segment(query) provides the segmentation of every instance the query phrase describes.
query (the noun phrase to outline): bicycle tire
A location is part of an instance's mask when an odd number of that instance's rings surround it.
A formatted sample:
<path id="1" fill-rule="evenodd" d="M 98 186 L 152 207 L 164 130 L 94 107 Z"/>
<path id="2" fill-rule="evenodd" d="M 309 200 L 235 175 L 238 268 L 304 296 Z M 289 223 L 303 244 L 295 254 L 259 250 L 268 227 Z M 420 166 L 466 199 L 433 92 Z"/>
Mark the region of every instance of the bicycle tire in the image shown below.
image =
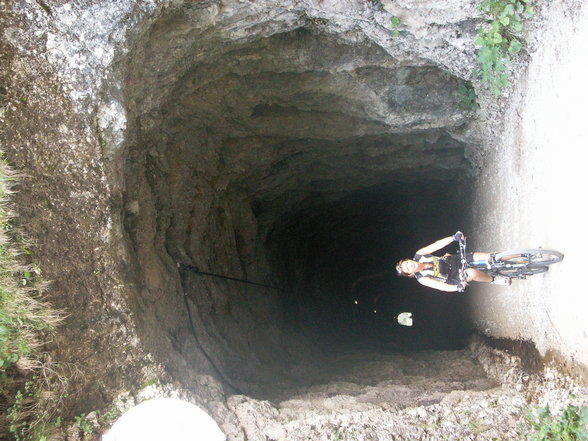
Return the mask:
<path id="1" fill-rule="evenodd" d="M 498 253 L 495 257 L 496 261 L 513 264 L 527 264 L 530 266 L 547 266 L 559 262 L 564 258 L 563 254 L 555 250 L 539 249 L 516 249 Z"/>
<path id="2" fill-rule="evenodd" d="M 510 278 L 525 278 L 529 276 L 546 272 L 549 268 L 546 266 L 530 265 L 526 267 L 512 268 L 505 268 L 498 271 L 499 274 Z"/>

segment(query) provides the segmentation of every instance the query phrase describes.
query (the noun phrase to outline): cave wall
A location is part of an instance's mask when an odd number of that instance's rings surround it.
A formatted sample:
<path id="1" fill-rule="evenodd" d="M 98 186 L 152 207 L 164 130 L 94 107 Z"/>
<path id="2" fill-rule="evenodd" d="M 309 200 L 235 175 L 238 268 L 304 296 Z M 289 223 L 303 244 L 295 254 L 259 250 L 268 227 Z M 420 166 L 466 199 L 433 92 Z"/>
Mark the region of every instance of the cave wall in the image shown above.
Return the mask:
<path id="1" fill-rule="evenodd" d="M 284 298 L 294 288 L 303 294 L 314 289 L 316 295 L 305 295 L 307 306 L 297 314 L 299 318 L 323 311 L 309 322 L 335 323 L 333 308 L 342 289 L 326 286 L 339 275 L 308 262 L 311 250 L 301 257 L 303 270 L 311 270 L 318 275 L 306 286 L 291 276 L 302 265 L 278 250 L 270 258 L 281 266 L 281 276 L 268 260 L 267 248 L 294 215 L 341 199 L 345 196 L 386 183 L 386 194 L 402 193 L 422 210 L 397 207 L 397 211 L 418 219 L 439 195 L 447 202 L 449 190 L 425 191 L 424 183 L 433 181 L 432 187 L 443 188 L 454 180 L 463 163 L 464 145 L 449 134 L 468 122 L 468 114 L 461 107 L 458 88 L 463 81 L 434 65 L 392 56 L 381 43 L 376 45 L 357 21 L 351 29 L 339 29 L 349 18 L 312 19 L 299 11 L 255 13 L 240 7 L 216 19 L 214 32 L 210 32 L 209 6 L 169 10 L 138 37 L 123 66 L 124 96 L 128 122 L 124 161 L 126 224 L 142 275 L 143 291 L 153 300 L 147 313 L 143 307 L 140 315 L 153 314 L 143 332 L 152 335 L 158 349 L 165 346 L 164 336 L 170 333 L 151 323 L 170 323 L 165 318 L 185 314 L 183 301 L 172 309 L 170 299 L 187 295 L 201 345 L 216 367 L 241 385 L 236 388 L 247 390 L 273 376 L 271 371 L 309 344 L 292 339 L 283 329 Z M 257 289 L 191 273 L 182 275 L 183 283 L 178 287 L 176 264 L 188 264 L 206 272 L 279 285 L 280 290 Z M 272 24 L 260 32 L 261 23 L 270 18 Z M 364 212 L 364 222 L 374 224 Z M 407 235 L 397 230 L 397 239 Z"/>
<path id="2" fill-rule="evenodd" d="M 296 283 L 284 270 L 309 271 L 305 256 L 289 263 L 287 247 L 277 249 L 271 240 L 289 242 L 288 231 L 299 215 L 343 208 L 338 202 L 383 187 L 379 202 L 400 191 L 411 201 L 411 216 L 418 220 L 431 202 L 419 185 L 449 186 L 463 165 L 471 114 L 462 108 L 457 86 L 472 76 L 474 2 L 362 2 L 298 1 L 265 2 L 79 1 L 46 6 L 31 1 L 19 0 L 3 7 L 5 57 L 3 105 L 6 136 L 3 145 L 9 161 L 27 175 L 17 199 L 25 228 L 37 243 L 35 253 L 48 279 L 55 280 L 48 296 L 58 305 L 75 312 L 53 344 L 55 353 L 67 360 L 80 360 L 91 375 L 82 380 L 72 408 L 79 409 L 89 402 L 107 402 L 122 389 L 137 387 L 153 375 L 192 390 L 204 405 L 221 415 L 222 388 L 258 393 L 260 379 L 273 375 L 310 348 L 305 339 L 284 327 L 284 299 L 279 292 L 201 277 L 178 268 L 179 261 L 209 271 L 283 287 Z M 310 278 L 308 286 L 321 291 L 338 277 L 335 273 L 326 281 Z M 401 17 L 400 34 L 395 36 L 389 24 L 392 13 Z M 73 348 L 70 339 L 93 341 L 90 348 Z M 325 230 L 337 229 L 335 224 L 322 224 Z M 359 209 L 366 220 L 371 210 Z M 400 236 L 405 217 L 394 234 Z M 386 227 L 372 226 L 384 234 Z"/>

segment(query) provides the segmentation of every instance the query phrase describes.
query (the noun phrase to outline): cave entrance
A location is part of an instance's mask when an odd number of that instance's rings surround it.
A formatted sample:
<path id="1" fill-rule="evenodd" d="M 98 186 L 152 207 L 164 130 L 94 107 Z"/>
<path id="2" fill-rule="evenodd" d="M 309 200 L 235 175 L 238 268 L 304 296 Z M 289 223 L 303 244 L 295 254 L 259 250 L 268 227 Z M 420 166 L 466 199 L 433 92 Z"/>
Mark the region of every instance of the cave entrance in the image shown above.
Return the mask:
<path id="1" fill-rule="evenodd" d="M 261 18 L 262 22 L 236 33 L 234 17 L 208 24 L 205 5 L 166 13 L 138 38 L 125 66 L 125 97 L 129 123 L 125 159 L 125 225 L 142 294 L 134 302 L 143 338 L 176 377 L 187 381 L 193 370 L 210 371 L 240 391 L 257 395 L 280 375 L 292 375 L 292 366 L 301 365 L 327 349 L 369 344 L 382 350 L 460 348 L 468 331 L 460 318 L 460 297 L 428 292 L 409 280 L 401 280 L 393 275 L 393 264 L 416 249 L 456 230 L 460 217 L 457 180 L 463 168 L 465 145 L 451 134 L 469 122 L 457 89 L 463 82 L 434 66 L 397 59 L 357 29 L 334 33 L 324 22 L 308 19 L 303 13 Z M 207 272 L 274 286 L 280 289 L 259 287 L 182 270 L 183 265 Z M 414 314 L 415 326 L 400 330 L 395 316 L 408 308 Z"/>
<path id="2" fill-rule="evenodd" d="M 459 205 L 454 197 L 459 192 L 454 181 L 445 182 L 426 179 L 422 182 L 406 183 L 394 182 L 356 191 L 330 203 L 321 203 L 287 216 L 268 237 L 268 248 L 272 251 L 275 273 L 284 288 L 285 311 L 291 322 L 309 327 L 322 337 L 318 340 L 329 346 L 358 344 L 393 350 L 444 349 L 460 349 L 469 330 L 464 317 L 463 296 L 433 292 L 408 279 L 397 277 L 394 267 L 399 258 L 411 257 L 417 249 L 446 235 L 459 224 Z M 399 325 L 397 315 L 406 310 L 412 312 L 414 328 L 406 329 Z M 445 251 L 456 252 L 456 247 L 449 246 Z"/>

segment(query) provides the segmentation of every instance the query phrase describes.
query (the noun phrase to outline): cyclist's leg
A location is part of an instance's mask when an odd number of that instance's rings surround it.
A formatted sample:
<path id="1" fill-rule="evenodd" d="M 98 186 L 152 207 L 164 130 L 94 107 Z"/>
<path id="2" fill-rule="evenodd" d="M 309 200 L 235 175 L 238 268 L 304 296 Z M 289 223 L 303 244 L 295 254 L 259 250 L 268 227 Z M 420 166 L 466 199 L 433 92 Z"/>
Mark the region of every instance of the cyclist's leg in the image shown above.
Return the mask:
<path id="1" fill-rule="evenodd" d="M 467 277 L 467 282 L 475 281 L 480 282 L 484 282 L 488 283 L 493 281 L 493 277 L 481 271 L 471 268 L 469 268 L 465 270 Z"/>

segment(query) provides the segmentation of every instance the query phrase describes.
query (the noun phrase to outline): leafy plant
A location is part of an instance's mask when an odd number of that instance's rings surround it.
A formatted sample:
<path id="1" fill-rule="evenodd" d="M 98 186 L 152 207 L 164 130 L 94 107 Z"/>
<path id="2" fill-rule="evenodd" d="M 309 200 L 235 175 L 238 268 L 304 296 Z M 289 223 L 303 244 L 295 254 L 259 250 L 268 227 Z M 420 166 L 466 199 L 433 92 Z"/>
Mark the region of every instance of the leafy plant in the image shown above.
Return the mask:
<path id="1" fill-rule="evenodd" d="M 478 54 L 479 72 L 482 82 L 498 95 L 508 86 L 509 78 L 509 68 L 512 57 L 522 49 L 522 44 L 518 37 L 523 28 L 523 19 L 534 15 L 534 9 L 530 0 L 484 0 L 480 7 L 481 11 L 490 16 L 493 21 L 479 30 L 476 40 L 476 44 L 479 49 Z"/>
<path id="2" fill-rule="evenodd" d="M 75 419 L 76 424 L 77 424 L 82 432 L 86 434 L 92 434 L 94 429 L 93 426 L 89 420 L 87 419 L 85 414 L 81 414 L 83 415 L 76 416 Z"/>
<path id="3" fill-rule="evenodd" d="M 527 441 L 588 441 L 588 406 L 579 407 L 570 403 L 559 415 L 553 415 L 548 406 L 538 408 L 527 413 L 527 420 L 530 430 L 526 437 Z"/>
<path id="4" fill-rule="evenodd" d="M 477 101 L 477 96 L 474 87 L 469 83 L 463 83 L 458 86 L 458 91 L 461 101 L 461 105 L 463 109 L 470 110 L 475 110 L 479 108 Z"/>
<path id="5" fill-rule="evenodd" d="M 401 22 L 400 18 L 396 16 L 392 16 L 391 19 L 391 26 L 394 38 L 399 36 L 399 29 L 398 31 Z"/>
<path id="6" fill-rule="evenodd" d="M 114 404 L 108 411 L 104 412 L 96 411 L 98 423 L 104 426 L 109 426 L 113 424 L 119 415 L 120 413 Z"/>
<path id="7" fill-rule="evenodd" d="M 51 362 L 50 360 L 30 360 L 27 369 L 37 372 L 16 391 L 12 406 L 8 409 L 7 418 L 11 434 L 17 441 L 38 441 L 60 431 L 64 420 L 59 414 L 64 400 L 67 396 L 70 381 L 75 379 L 81 374 L 75 365 Z"/>

